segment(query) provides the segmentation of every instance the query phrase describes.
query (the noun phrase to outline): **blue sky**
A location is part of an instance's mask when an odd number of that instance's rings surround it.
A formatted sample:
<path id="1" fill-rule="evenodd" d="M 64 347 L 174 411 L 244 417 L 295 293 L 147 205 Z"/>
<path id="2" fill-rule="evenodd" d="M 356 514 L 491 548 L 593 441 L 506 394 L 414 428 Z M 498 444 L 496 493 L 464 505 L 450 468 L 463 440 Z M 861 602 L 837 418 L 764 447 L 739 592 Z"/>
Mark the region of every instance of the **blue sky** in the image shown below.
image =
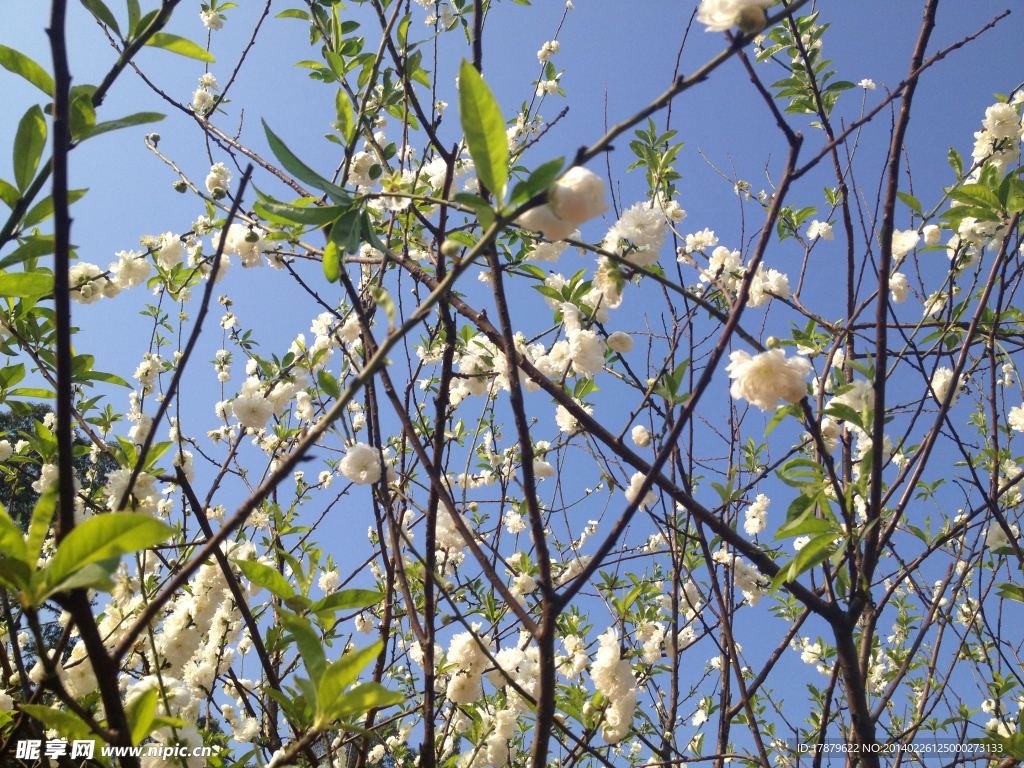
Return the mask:
<path id="1" fill-rule="evenodd" d="M 530 167 L 594 141 L 603 133 L 605 91 L 608 125 L 632 114 L 668 88 L 692 4 L 672 0 L 577 0 L 560 33 L 561 51 L 554 59 L 569 98 L 549 98 L 541 113 L 549 121 L 566 105 L 570 111 L 525 158 Z M 679 154 L 680 203 L 688 213 L 682 232 L 713 228 L 724 244 L 738 249 L 739 202 L 730 185 L 711 169 L 698 150 L 728 174 L 731 168 L 756 191 L 768 188 L 764 163 L 777 180 L 786 154 L 786 144 L 738 61 L 732 60 L 676 101 L 671 122 L 686 145 Z M 91 190 L 74 208 L 72 237 L 81 258 L 105 267 L 117 251 L 137 248 L 140 235 L 185 231 L 203 210 L 192 197 L 171 190 L 175 175 L 142 144 L 143 127 L 90 140 L 72 154 L 72 186 Z M 994 102 L 993 93 L 1009 93 L 1024 75 L 1018 64 L 1024 17 L 1017 11 L 977 41 L 934 67 L 921 82 L 907 139 L 914 189 L 927 211 L 940 199 L 940 186 L 953 181 L 945 156 L 952 144 L 968 157 L 986 107 Z M 317 57 L 302 21 L 269 19 L 231 93 L 226 115 L 216 123 L 234 135 L 244 105 L 241 141 L 271 160 L 260 126 L 261 117 L 307 162 L 324 173 L 337 167 L 339 148 L 322 138 L 333 118 L 333 87 L 309 79 L 295 61 Z M 868 109 L 884 97 L 884 86 L 895 87 L 905 74 L 920 22 L 921 2 L 818 2 L 824 20 L 832 23 L 824 47 L 843 80 L 873 79 L 879 88 L 866 94 Z M 560 1 L 538 0 L 528 8 L 507 1 L 495 6 L 485 34 L 484 74 L 509 118 L 530 94 L 539 70 L 535 52 L 552 37 L 565 9 Z M 230 294 L 243 325 L 257 327 L 262 353 L 284 353 L 296 333 L 309 333 L 310 315 L 290 311 L 301 294 L 281 280 L 268 289 L 269 269 L 244 271 L 236 265 L 218 291 Z M 138 313 L 147 297 L 138 289 L 74 311 L 79 346 L 97 357 L 96 368 L 128 377 L 141 358 Z M 199 185 L 210 167 L 198 127 L 155 95 L 133 71 L 126 71 L 101 109 L 100 120 L 141 111 L 166 111 L 168 119 L 154 127 L 163 137 L 159 147 Z M 116 57 L 104 36 L 79 3 L 69 3 L 71 66 L 76 84 L 98 82 Z M 17 48 L 51 69 L 45 33 L 46 4 L 35 0 L 7 0 L 0 9 L 0 43 Z M 930 54 L 977 30 L 1006 8 L 1006 2 L 941 3 Z M 150 48 L 137 59 L 146 74 L 176 100 L 188 102 L 204 65 Z M 224 85 L 264 3 L 244 0 L 213 39 L 211 51 L 219 60 L 209 68 Z M 0 70 L 0 93 L 6 118 L 0 122 L 0 176 L 11 179 L 10 148 L 18 117 L 42 95 L 18 78 Z M 858 149 L 859 185 L 872 207 L 889 139 L 890 115 L 886 110 L 863 133 Z M 816 247 L 806 294 L 816 296 L 819 308 L 845 291 L 836 267 L 843 268 L 844 244 L 837 240 Z M 440 131 L 450 144 L 459 138 L 454 77 L 468 47 L 458 31 L 445 35 L 437 95 L 452 105 Z M 195 358 L 201 372 L 184 389 L 185 402 L 212 414 L 213 374 L 205 363 L 221 345 L 219 328 L 205 331 Z M 694 23 L 681 58 L 680 73 L 692 72 L 724 47 L 723 38 Z M 623 135 L 609 161 L 625 206 L 643 199 L 643 178 L 624 171 L 633 159 Z M 793 186 L 790 202 L 825 207 L 822 186 L 835 186 L 828 163 Z M 205 43 L 198 2 L 184 0 L 167 30 Z M 791 240 L 768 247 L 766 264 L 789 274 L 793 285 L 804 251 Z M 863 91 L 855 88 L 840 97 L 833 122 L 850 122 L 860 114 Z M 643 307 L 628 292 L 615 329 L 630 330 L 644 326 Z M 825 138 L 803 117 L 792 117 L 791 125 L 805 131 L 804 157 L 812 156 Z M 377 21 L 350 3 L 352 18 L 362 21 L 368 49 L 379 43 Z M 288 198 L 285 186 L 260 173 L 256 185 L 276 196 Z M 426 35 L 425 12 L 413 4 L 412 40 Z M 568 251 L 558 268 L 567 275 L 589 264 Z M 757 205 L 746 204 L 747 237 L 762 218 Z M 784 313 L 774 310 L 768 331 L 787 335 Z M 588 239 L 600 240 L 608 224 L 593 221 L 583 232 Z M 785 75 L 769 64 L 758 69 L 767 84 Z M 946 272 L 943 253 L 922 254 L 934 261 L 934 275 Z M 527 319 L 541 304 L 531 294 L 518 319 Z M 758 330 L 764 310 L 751 310 L 744 324 Z M 480 307 L 487 299 L 476 281 L 467 290 Z M 724 416 L 723 399 L 717 395 L 708 416 Z M 905 317 L 920 318 L 920 304 L 909 300 Z M 910 226 L 906 208 L 899 208 L 898 228 Z M 300 3 L 276 1 L 270 15 Z M 118 391 L 114 409 L 127 410 L 127 398 Z M 593 161 L 590 168 L 603 175 L 604 161 Z M 618 415 L 612 401 L 599 401 L 610 413 Z M 398 129 L 393 119 L 387 133 L 394 140 Z M 724 393 L 725 372 L 715 381 Z M 665 112 L 653 118 L 663 129 Z M 117 0 L 109 4 L 123 18 Z"/>

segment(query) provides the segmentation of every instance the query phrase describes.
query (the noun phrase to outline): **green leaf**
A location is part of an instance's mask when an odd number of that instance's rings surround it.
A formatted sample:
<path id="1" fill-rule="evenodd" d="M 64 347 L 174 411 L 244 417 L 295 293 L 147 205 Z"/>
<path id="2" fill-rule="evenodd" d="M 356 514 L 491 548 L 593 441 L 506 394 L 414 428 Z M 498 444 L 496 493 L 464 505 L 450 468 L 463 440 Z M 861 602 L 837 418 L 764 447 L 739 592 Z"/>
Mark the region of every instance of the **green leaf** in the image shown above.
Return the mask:
<path id="1" fill-rule="evenodd" d="M 23 230 L 34 226 L 44 221 L 54 214 L 52 196 L 49 196 L 31 208 L 22 222 L 21 226 Z M 80 190 L 69 190 L 68 195 L 69 205 L 75 202 L 86 194 L 89 189 L 82 189 Z"/>
<path id="2" fill-rule="evenodd" d="M 310 607 L 310 612 L 317 614 L 326 611 L 346 611 L 359 609 L 378 604 L 384 597 L 384 593 L 374 590 L 351 589 L 339 591 L 327 596 Z M 318 380 L 322 374 L 334 381 L 332 376 L 321 370 L 318 374 Z M 320 388 L 324 388 L 323 381 Z M 336 381 L 333 386 L 337 387 Z"/>
<path id="3" fill-rule="evenodd" d="M 462 192 L 455 195 L 454 200 L 475 210 L 480 221 L 482 227 L 487 228 L 493 223 L 495 216 L 494 210 L 483 198 L 475 194 Z M 456 239 L 454 236 L 449 239 Z M 455 234 L 463 234 L 461 233 L 452 233 Z"/>
<path id="4" fill-rule="evenodd" d="M 814 507 L 817 495 L 799 494 L 791 503 L 787 511 L 787 520 L 778 530 L 775 536 L 775 540 L 779 540 L 790 536 L 789 529 L 797 527 L 808 519 L 814 517 Z"/>
<path id="5" fill-rule="evenodd" d="M 13 149 L 13 164 L 15 181 L 20 191 L 24 191 L 31 183 L 35 175 L 41 156 L 46 144 L 47 130 L 46 120 L 39 105 L 34 105 L 25 113 L 18 126 Z"/>
<path id="6" fill-rule="evenodd" d="M 137 745 L 150 734 L 155 716 L 159 693 L 157 687 L 151 687 L 135 700 L 125 711 L 131 735 L 132 744 Z"/>
<path id="7" fill-rule="evenodd" d="M 948 161 L 951 167 L 957 174 L 958 178 L 961 178 L 963 174 L 963 160 L 956 148 L 950 147 L 948 154 Z"/>
<path id="8" fill-rule="evenodd" d="M 323 268 L 326 279 L 332 283 L 337 282 L 340 277 L 340 256 L 338 247 L 332 239 L 327 244 L 324 250 L 323 261 Z"/>
<path id="9" fill-rule="evenodd" d="M 380 684 L 373 682 L 368 682 L 360 685 L 336 700 L 330 712 L 325 714 L 329 721 L 343 717 L 360 715 L 371 709 L 384 707 L 403 703 L 407 699 L 404 694 L 386 689 Z"/>
<path id="10" fill-rule="evenodd" d="M 334 398 L 340 397 L 341 392 L 339 384 L 333 375 L 322 369 L 317 372 L 317 381 L 320 388 L 329 395 Z"/>
<path id="11" fill-rule="evenodd" d="M 215 58 L 206 50 L 197 44 L 183 37 L 161 32 L 157 32 L 151 36 L 145 45 L 161 48 L 186 57 L 210 63 L 216 63 Z"/>
<path id="12" fill-rule="evenodd" d="M 138 0 L 126 0 L 127 4 L 128 20 L 128 25 L 129 35 L 132 36 L 136 34 L 137 30 L 137 26 L 141 16 L 141 12 L 139 2 Z"/>
<path id="13" fill-rule="evenodd" d="M 63 738 L 82 740 L 95 740 L 87 724 L 76 715 L 70 712 L 44 705 L 20 704 L 19 709 L 53 729 L 57 730 Z"/>
<path id="14" fill-rule="evenodd" d="M 343 205 L 350 205 L 350 197 L 345 191 L 323 178 L 295 156 L 280 139 L 271 130 L 264 120 L 263 124 L 268 142 L 274 154 L 288 172 L 298 179 L 310 185 L 327 193 L 337 203 Z"/>
<path id="15" fill-rule="evenodd" d="M 374 659 L 378 656 L 383 645 L 380 640 L 365 648 L 344 654 L 339 660 L 334 662 L 327 667 L 320 681 L 318 691 L 318 698 L 321 710 L 327 717 L 327 721 L 333 719 L 330 715 L 347 687 L 357 679 L 359 673 Z"/>
<path id="16" fill-rule="evenodd" d="M 29 528 L 26 549 L 27 553 L 34 557 L 40 553 L 56 509 L 57 487 L 54 483 L 40 496 L 34 508 Z"/>
<path id="17" fill-rule="evenodd" d="M 110 577 L 115 573 L 120 563 L 120 559 L 116 557 L 92 563 L 80 569 L 58 585 L 61 590 L 69 590 L 79 588 L 86 588 L 109 592 L 114 589 L 115 584 Z M 41 584 L 42 580 L 38 574 L 35 580 Z"/>
<path id="18" fill-rule="evenodd" d="M 998 585 L 998 594 L 1000 598 L 1024 603 L 1024 587 L 1006 583 Z"/>
<path id="19" fill-rule="evenodd" d="M 765 432 L 766 437 L 784 420 L 786 416 L 792 416 L 799 418 L 802 414 L 802 410 L 799 405 L 794 403 L 777 408 L 768 425 Z"/>
<path id="20" fill-rule="evenodd" d="M 37 398 L 55 398 L 56 394 L 53 391 L 40 388 L 17 388 L 7 392 L 9 396 Z"/>
<path id="21" fill-rule="evenodd" d="M 320 638 L 308 620 L 290 613 L 282 611 L 280 615 L 281 623 L 292 636 L 306 665 L 306 670 L 314 684 L 318 685 L 326 669 L 327 664 Z"/>
<path id="22" fill-rule="evenodd" d="M 123 379 L 113 374 L 96 371 L 89 371 L 76 376 L 75 381 L 84 380 L 94 380 L 117 385 L 131 389 L 132 385 L 127 382 Z"/>
<path id="23" fill-rule="evenodd" d="M 336 111 L 338 123 L 336 127 L 347 143 L 351 143 L 353 139 L 355 126 L 355 117 L 351 102 L 343 89 L 339 88 L 336 94 L 335 101 Z"/>
<path id="24" fill-rule="evenodd" d="M 330 239 L 338 246 L 339 254 L 343 253 L 354 254 L 358 253 L 360 245 L 361 217 L 358 209 L 350 209 L 331 226 Z"/>
<path id="25" fill-rule="evenodd" d="M 52 235 L 46 236 L 32 236 L 25 238 L 22 244 L 0 261 L 0 271 L 12 266 L 54 252 L 54 239 Z"/>
<path id="26" fill-rule="evenodd" d="M 267 201 L 255 203 L 254 206 L 258 212 L 264 211 L 270 214 L 296 223 L 321 227 L 336 220 L 345 213 L 346 209 L 340 206 L 311 206 L 305 207 Z"/>
<path id="27" fill-rule="evenodd" d="M 546 162 L 540 166 L 524 181 L 517 184 L 513 190 L 510 202 L 514 204 L 527 201 L 535 195 L 549 187 L 556 179 L 564 163 L 564 158 L 560 157 Z"/>
<path id="28" fill-rule="evenodd" d="M 920 203 L 914 196 L 904 192 L 897 191 L 897 197 L 909 207 L 917 214 L 922 214 L 922 208 Z"/>
<path id="29" fill-rule="evenodd" d="M 475 164 L 477 175 L 498 201 L 503 200 L 508 177 L 508 144 L 502 112 L 493 94 L 475 67 L 467 60 L 463 58 L 459 78 L 459 104 L 460 118 L 468 147 Z"/>
<path id="30" fill-rule="evenodd" d="M 0 504 L 0 550 L 6 558 L 31 566 L 34 559 L 30 562 L 25 540 L 22 530 L 11 519 L 4 508 Z"/>
<path id="31" fill-rule="evenodd" d="M 48 96 L 52 98 L 54 91 L 54 83 L 52 78 L 41 66 L 25 55 L 13 49 L 0 45 L 0 65 L 9 71 L 22 77 L 40 89 Z"/>
<path id="32" fill-rule="evenodd" d="M 953 199 L 971 206 L 997 210 L 1002 207 L 998 196 L 987 187 L 982 184 L 967 184 L 957 189 L 950 191 L 949 196 Z"/>
<path id="33" fill-rule="evenodd" d="M 19 191 L 7 181 L 0 179 L 0 198 L 9 208 L 13 209 L 20 197 Z"/>
<path id="34" fill-rule="evenodd" d="M 833 543 L 836 538 L 836 533 L 830 531 L 814 538 L 799 551 L 794 558 L 781 568 L 772 582 L 771 591 L 773 592 L 785 582 L 792 582 L 801 574 L 823 562 L 829 558 L 835 550 Z"/>
<path id="35" fill-rule="evenodd" d="M 826 414 L 837 419 L 840 419 L 852 424 L 863 430 L 864 426 L 862 422 L 861 414 L 856 411 L 850 406 L 840 403 L 832 403 L 825 411 Z"/>
<path id="36" fill-rule="evenodd" d="M 277 14 L 274 18 L 291 18 L 303 20 L 309 22 L 311 21 L 309 14 L 303 10 L 297 9 L 288 9 Z"/>
<path id="37" fill-rule="evenodd" d="M 118 119 L 95 124 L 88 132 L 84 134 L 81 138 L 91 138 L 106 133 L 141 124 L 147 124 L 161 121 L 166 117 L 164 114 L 152 112 L 140 112 Z"/>
<path id="38" fill-rule="evenodd" d="M 296 594 L 284 576 L 275 569 L 267 565 L 251 560 L 231 560 L 238 566 L 249 581 L 259 586 L 267 589 L 282 600 L 288 600 Z"/>
<path id="39" fill-rule="evenodd" d="M 172 536 L 173 532 L 168 526 L 148 515 L 139 513 L 108 513 L 98 515 L 87 520 L 73 529 L 61 543 L 47 569 L 47 582 L 50 587 L 56 587 L 75 571 L 91 563 L 116 557 L 126 553 L 138 551 L 160 544 Z"/>
<path id="40" fill-rule="evenodd" d="M 385 289 L 373 285 L 370 289 L 371 295 L 375 303 L 385 311 L 389 321 L 389 327 L 393 329 L 396 325 L 397 315 L 397 309 L 393 300 Z"/>
<path id="41" fill-rule="evenodd" d="M 7 296 L 25 298 L 43 296 L 52 293 L 53 287 L 53 279 L 52 275 L 40 272 L 23 272 L 19 273 L 0 273 L 0 296 Z"/>
<path id="42" fill-rule="evenodd" d="M 106 5 L 100 0 L 81 0 L 82 5 L 88 9 L 94 16 L 107 26 L 114 30 L 114 31 L 121 38 L 121 33 L 115 17 Z"/>

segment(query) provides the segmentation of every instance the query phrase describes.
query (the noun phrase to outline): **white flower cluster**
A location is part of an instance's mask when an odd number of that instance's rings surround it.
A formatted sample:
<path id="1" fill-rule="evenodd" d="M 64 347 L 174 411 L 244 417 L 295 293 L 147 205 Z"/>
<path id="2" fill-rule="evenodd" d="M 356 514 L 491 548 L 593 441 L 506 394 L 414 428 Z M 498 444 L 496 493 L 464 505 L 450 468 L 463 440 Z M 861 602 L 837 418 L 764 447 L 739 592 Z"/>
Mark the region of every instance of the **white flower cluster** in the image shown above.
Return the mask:
<path id="1" fill-rule="evenodd" d="M 600 735 L 607 744 L 616 744 L 626 736 L 631 726 L 637 698 L 637 680 L 628 660 L 621 658 L 618 632 L 614 628 L 610 628 L 598 638 L 600 646 L 590 671 L 590 676 L 596 688 L 608 700 Z"/>
<path id="2" fill-rule="evenodd" d="M 747 507 L 745 515 L 744 529 L 748 536 L 753 536 L 764 531 L 767 525 L 767 513 L 770 500 L 763 494 L 758 494 L 754 503 Z"/>
<path id="3" fill-rule="evenodd" d="M 743 594 L 750 606 L 756 606 L 760 599 L 768 594 L 768 588 L 770 581 L 753 566 L 724 549 L 720 549 L 713 554 L 714 561 L 733 571 L 734 584 Z"/>
<path id="4" fill-rule="evenodd" d="M 213 92 L 220 90 L 219 85 L 215 77 L 210 73 L 206 73 L 199 78 L 199 87 L 193 94 L 192 104 L 194 112 L 198 115 L 204 115 L 208 113 L 213 106 L 215 99 Z"/>
<path id="5" fill-rule="evenodd" d="M 733 399 L 744 399 L 764 411 L 773 410 L 780 399 L 790 403 L 798 402 L 806 393 L 806 377 L 811 371 L 810 363 L 806 358 L 799 356 L 787 359 L 783 350 L 773 349 L 753 356 L 742 350 L 732 352 L 727 368 L 733 381 L 730 392 Z"/>

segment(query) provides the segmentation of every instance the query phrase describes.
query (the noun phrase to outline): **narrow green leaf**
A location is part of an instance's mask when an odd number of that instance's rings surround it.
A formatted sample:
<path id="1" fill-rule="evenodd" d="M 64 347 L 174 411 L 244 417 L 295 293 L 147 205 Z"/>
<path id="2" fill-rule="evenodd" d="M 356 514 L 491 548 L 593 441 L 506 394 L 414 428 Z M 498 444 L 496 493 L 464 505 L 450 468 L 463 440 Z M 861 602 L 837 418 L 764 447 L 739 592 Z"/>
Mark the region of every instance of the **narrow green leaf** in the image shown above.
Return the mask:
<path id="1" fill-rule="evenodd" d="M 49 487 L 39 498 L 34 508 L 29 528 L 26 549 L 30 556 L 35 557 L 40 553 L 56 509 L 57 487 L 55 483 Z"/>
<path id="2" fill-rule="evenodd" d="M 313 206 L 303 207 L 267 201 L 254 204 L 258 209 L 262 209 L 268 213 L 291 222 L 319 227 L 323 226 L 336 220 L 347 210 L 340 206 Z"/>
<path id="3" fill-rule="evenodd" d="M 0 550 L 6 558 L 29 565 L 28 553 L 23 533 L 19 526 L 17 526 L 9 516 L 4 508 L 0 504 Z"/>
<path id="4" fill-rule="evenodd" d="M 347 653 L 327 667 L 319 683 L 318 696 L 321 708 L 324 713 L 331 712 L 339 698 L 343 696 L 345 689 L 357 679 L 359 673 L 374 659 L 378 656 L 383 645 L 379 640 L 368 647 Z"/>
<path id="5" fill-rule="evenodd" d="M 332 283 L 337 282 L 340 278 L 340 256 L 339 249 L 335 242 L 331 239 L 327 244 L 324 250 L 323 261 L 323 268 L 326 279 Z"/>
<path id="6" fill-rule="evenodd" d="M 15 180 L 19 190 L 24 191 L 31 183 L 35 175 L 41 156 L 46 144 L 47 130 L 46 120 L 39 105 L 34 105 L 25 113 L 20 122 L 16 134 L 13 151 L 13 164 Z"/>
<path id="7" fill-rule="evenodd" d="M 274 18 L 291 18 L 303 20 L 309 22 L 311 21 L 309 14 L 305 11 L 298 9 L 288 9 L 277 14 Z"/>
<path id="8" fill-rule="evenodd" d="M 49 274 L 38 272 L 20 273 L 0 273 L 0 296 L 9 296 L 23 298 L 43 296 L 51 293 L 53 289 L 53 277 Z"/>
<path id="9" fill-rule="evenodd" d="M 0 65 L 9 71 L 22 77 L 40 89 L 48 96 L 52 98 L 54 91 L 54 83 L 52 77 L 37 63 L 23 54 L 13 49 L 0 45 Z"/>
<path id="10" fill-rule="evenodd" d="M 385 289 L 374 286 L 370 288 L 370 293 L 376 304 L 384 310 L 389 320 L 389 327 L 395 328 L 397 320 L 397 309 L 393 300 Z"/>
<path id="11" fill-rule="evenodd" d="M 140 6 L 138 0 L 126 0 L 127 4 L 128 18 L 128 28 L 130 36 L 134 36 L 138 30 L 137 27 L 141 14 Z"/>
<path id="12" fill-rule="evenodd" d="M 161 32 L 157 32 L 151 36 L 145 45 L 161 48 L 186 57 L 210 63 L 216 63 L 215 59 L 208 51 L 197 44 L 183 37 Z"/>
<path id="13" fill-rule="evenodd" d="M 331 226 L 330 238 L 337 246 L 339 250 L 339 256 L 343 253 L 354 254 L 358 253 L 360 245 L 361 219 L 359 209 L 350 209 Z"/>
<path id="14" fill-rule="evenodd" d="M 23 230 L 34 226 L 44 221 L 53 215 L 53 205 L 52 196 L 49 196 L 31 208 L 22 222 L 21 226 Z M 69 190 L 68 196 L 69 204 L 72 204 L 85 195 L 88 189 L 82 189 L 80 190 Z"/>
<path id="15" fill-rule="evenodd" d="M 81 0 L 83 6 L 87 8 L 94 16 L 111 29 L 121 38 L 121 33 L 115 17 L 106 5 L 100 0 Z"/>
<path id="16" fill-rule="evenodd" d="M 46 236 L 32 236 L 25 238 L 22 244 L 0 261 L 0 271 L 12 266 L 45 255 L 53 253 L 54 249 L 54 240 L 52 235 Z"/>
<path id="17" fill-rule="evenodd" d="M 294 591 L 284 576 L 275 569 L 267 565 L 251 560 L 233 560 L 250 582 L 268 590 L 283 600 L 287 600 L 294 596 Z"/>
<path id="18" fill-rule="evenodd" d="M 998 589 L 998 594 L 1000 598 L 1024 603 L 1024 587 L 1019 586 L 1007 583 L 997 585 Z"/>
<path id="19" fill-rule="evenodd" d="M 951 167 L 957 174 L 958 178 L 962 177 L 963 173 L 963 160 L 956 148 L 950 147 L 948 154 L 948 161 Z"/>
<path id="20" fill-rule="evenodd" d="M 351 143 L 353 139 L 355 126 L 355 116 L 351 102 L 343 89 L 339 88 L 336 93 L 335 101 L 337 120 L 337 127 L 340 133 L 347 143 Z"/>
<path id="21" fill-rule="evenodd" d="M 292 636 L 306 665 L 306 670 L 314 684 L 318 685 L 326 669 L 327 664 L 320 637 L 307 619 L 282 611 L 280 615 L 281 623 Z"/>
<path id="22" fill-rule="evenodd" d="M 125 711 L 131 735 L 132 745 L 138 745 L 151 731 L 158 701 L 159 693 L 157 687 L 151 687 L 135 700 Z"/>
<path id="23" fill-rule="evenodd" d="M 341 395 L 340 385 L 333 375 L 322 369 L 317 372 L 317 381 L 320 389 L 332 397 L 337 398 Z"/>
<path id="24" fill-rule="evenodd" d="M 123 118 L 95 124 L 82 138 L 91 138 L 106 133 L 141 124 L 147 124 L 161 121 L 166 117 L 164 114 L 152 112 L 143 112 L 130 115 Z"/>
<path id="25" fill-rule="evenodd" d="M 52 587 L 56 587 L 75 571 L 91 563 L 116 557 L 128 552 L 135 552 L 166 541 L 174 533 L 169 527 L 148 515 L 139 513 L 108 513 L 98 515 L 87 520 L 73 529 L 61 543 L 47 569 L 47 583 Z"/>
<path id="26" fill-rule="evenodd" d="M 57 397 L 53 391 L 40 388 L 16 388 L 7 392 L 8 396 L 35 398 L 41 398 L 46 399 Z"/>
<path id="27" fill-rule="evenodd" d="M 346 611 L 359 609 L 378 604 L 384 597 L 384 593 L 374 590 L 351 589 L 340 591 L 327 596 L 310 607 L 311 613 L 319 613 L 325 611 Z M 335 390 L 338 386 L 331 375 L 321 370 L 318 374 L 318 381 L 321 374 L 334 381 Z M 325 389 L 321 380 L 321 388 Z"/>
<path id="28" fill-rule="evenodd" d="M 131 389 L 133 386 L 117 375 L 113 374 L 96 371 L 88 371 L 80 375 L 75 376 L 75 381 L 84 380 L 93 380 L 113 384 Z"/>
<path id="29" fill-rule="evenodd" d="M 974 184 L 967 184 L 950 192 L 950 197 L 960 202 L 973 206 L 990 209 L 997 209 L 1001 208 L 1001 203 L 998 196 L 985 185 L 976 183 Z"/>
<path id="30" fill-rule="evenodd" d="M 3 201 L 9 208 L 13 209 L 20 197 L 19 191 L 7 181 L 0 179 L 0 201 Z"/>
<path id="31" fill-rule="evenodd" d="M 839 403 L 832 403 L 825 411 L 826 414 L 832 417 L 843 420 L 854 425 L 860 429 L 864 429 L 862 422 L 861 414 L 856 411 L 851 407 L 847 405 Z"/>
<path id="32" fill-rule="evenodd" d="M 514 204 L 527 201 L 535 195 L 549 187 L 556 179 L 564 163 L 564 158 L 560 157 L 543 163 L 524 181 L 517 184 L 513 190 L 510 202 Z"/>
<path id="33" fill-rule="evenodd" d="M 96 740 L 91 735 L 88 725 L 73 713 L 45 705 L 21 704 L 19 709 L 47 726 L 58 731 L 63 738 L 79 740 Z"/>
<path id="34" fill-rule="evenodd" d="M 374 708 L 379 708 L 403 703 L 406 699 L 404 694 L 386 689 L 380 684 L 373 682 L 368 682 L 360 685 L 337 699 L 330 711 L 325 713 L 328 721 L 347 716 L 358 716 Z"/>
<path id="35" fill-rule="evenodd" d="M 478 195 L 469 193 L 457 193 L 454 198 L 457 202 L 472 208 L 476 211 L 482 227 L 487 228 L 493 223 L 495 214 L 493 209 L 483 198 Z"/>
<path id="36" fill-rule="evenodd" d="M 120 559 L 116 557 L 92 563 L 76 571 L 70 576 L 62 581 L 58 587 L 47 592 L 45 584 L 45 572 L 36 574 L 33 581 L 40 591 L 35 601 L 40 602 L 51 593 L 58 590 L 63 591 L 79 588 L 93 589 L 110 593 L 116 585 L 111 577 L 116 571 L 120 563 Z"/>
<path id="37" fill-rule="evenodd" d="M 288 172 L 298 179 L 316 188 L 328 193 L 335 202 L 344 205 L 349 204 L 350 200 L 348 193 L 322 177 L 295 156 L 281 140 L 271 130 L 264 120 L 263 124 L 268 142 L 274 154 Z"/>
<path id="38" fill-rule="evenodd" d="M 492 92 L 474 66 L 467 60 L 463 58 L 459 78 L 459 103 L 460 117 L 468 148 L 473 159 L 478 177 L 499 201 L 504 198 L 508 175 L 509 153 L 504 120 L 499 106 Z"/>
<path id="39" fill-rule="evenodd" d="M 917 214 L 922 214 L 922 208 L 920 202 L 912 195 L 908 193 L 897 191 L 897 197 L 909 207 Z"/>

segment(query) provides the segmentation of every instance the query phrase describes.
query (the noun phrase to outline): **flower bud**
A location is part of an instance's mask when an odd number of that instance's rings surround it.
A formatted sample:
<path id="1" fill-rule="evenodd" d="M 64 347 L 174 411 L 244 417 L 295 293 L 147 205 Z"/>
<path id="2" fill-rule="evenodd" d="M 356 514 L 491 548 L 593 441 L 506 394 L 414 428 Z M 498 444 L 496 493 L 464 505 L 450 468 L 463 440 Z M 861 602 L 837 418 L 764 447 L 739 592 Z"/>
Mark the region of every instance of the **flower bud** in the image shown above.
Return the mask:
<path id="1" fill-rule="evenodd" d="M 458 256 L 462 246 L 458 243 L 447 238 L 442 244 L 440 248 L 442 254 L 449 258 L 454 258 Z"/>
<path id="2" fill-rule="evenodd" d="M 187 184 L 183 181 L 179 180 L 179 181 L 174 182 L 172 186 L 175 191 L 181 193 L 185 193 L 187 190 Z"/>
<path id="3" fill-rule="evenodd" d="M 216 187 L 212 192 L 212 197 L 217 200 L 225 199 L 227 193 L 224 189 L 220 187 Z"/>
<path id="4" fill-rule="evenodd" d="M 161 140 L 161 135 L 158 133 L 151 133 L 149 136 L 150 141 L 155 145 Z"/>
<path id="5" fill-rule="evenodd" d="M 451 623 L 452 619 L 450 615 L 446 613 L 441 615 L 440 620 L 441 626 L 446 626 Z"/>
<path id="6" fill-rule="evenodd" d="M 780 347 L 780 340 L 775 336 L 769 336 L 765 343 L 765 347 L 769 349 L 776 349 Z"/>
<path id="7" fill-rule="evenodd" d="M 250 231 L 245 234 L 244 240 L 249 243 L 256 243 L 260 240 L 258 232 Z"/>
<path id="8" fill-rule="evenodd" d="M 765 28 L 767 21 L 767 17 L 764 9 L 759 6 L 747 6 L 741 10 L 736 19 L 736 24 L 744 34 L 751 35 L 755 35 Z"/>

